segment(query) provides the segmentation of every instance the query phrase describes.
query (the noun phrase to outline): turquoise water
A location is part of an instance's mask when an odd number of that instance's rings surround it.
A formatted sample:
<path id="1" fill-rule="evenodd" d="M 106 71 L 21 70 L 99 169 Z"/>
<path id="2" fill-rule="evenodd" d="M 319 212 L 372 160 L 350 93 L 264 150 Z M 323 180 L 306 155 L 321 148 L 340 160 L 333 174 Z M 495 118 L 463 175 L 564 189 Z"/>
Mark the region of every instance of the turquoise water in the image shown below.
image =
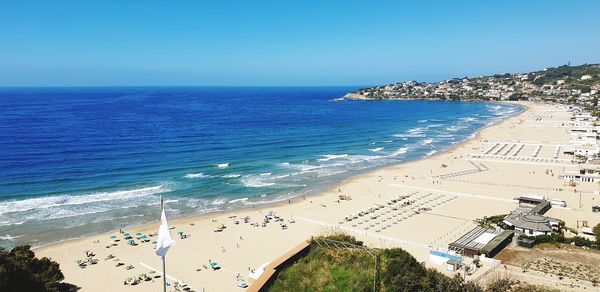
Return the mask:
<path id="1" fill-rule="evenodd" d="M 125 88 L 0 88 L 0 220 L 0 244 L 10 246 L 18 243 L 39 244 L 145 223 L 158 219 L 159 197 L 165 196 L 170 217 L 188 215 L 261 204 L 314 193 L 349 177 L 378 167 L 429 156 L 467 138 L 483 127 L 522 110 L 514 105 L 455 102 L 401 101 L 362 102 L 355 101 L 335 102 L 330 101 L 356 88 L 344 87 L 285 88 L 235 87 L 217 87 Z"/>

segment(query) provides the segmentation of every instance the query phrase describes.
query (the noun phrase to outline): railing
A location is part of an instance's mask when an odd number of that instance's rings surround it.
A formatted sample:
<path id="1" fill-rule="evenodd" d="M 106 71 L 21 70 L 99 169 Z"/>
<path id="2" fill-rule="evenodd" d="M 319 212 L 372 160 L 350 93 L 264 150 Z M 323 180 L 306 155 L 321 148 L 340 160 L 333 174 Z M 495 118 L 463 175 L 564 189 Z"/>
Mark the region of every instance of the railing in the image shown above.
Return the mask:
<path id="1" fill-rule="evenodd" d="M 499 260 L 494 260 L 492 267 L 491 267 L 480 275 L 473 279 L 473 283 L 474 281 L 475 283 L 479 281 L 485 277 L 490 273 L 492 272 L 501 265 L 501 261 Z"/>
<path id="2" fill-rule="evenodd" d="M 301 243 L 278 258 L 274 261 L 268 264 L 264 269 L 263 273 L 250 285 L 246 291 L 251 292 L 265 291 L 271 285 L 277 274 L 287 266 L 300 257 L 307 251 L 311 244 L 310 239 Z"/>

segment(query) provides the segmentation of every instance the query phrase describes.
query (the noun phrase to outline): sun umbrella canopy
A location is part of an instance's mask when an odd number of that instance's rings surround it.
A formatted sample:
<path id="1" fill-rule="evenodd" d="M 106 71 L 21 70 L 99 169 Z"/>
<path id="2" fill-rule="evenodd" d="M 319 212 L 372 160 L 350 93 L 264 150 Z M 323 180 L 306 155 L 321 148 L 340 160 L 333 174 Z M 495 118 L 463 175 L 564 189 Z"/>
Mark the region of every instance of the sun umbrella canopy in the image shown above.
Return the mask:
<path id="1" fill-rule="evenodd" d="M 128 233 L 124 233 L 123 235 L 127 237 L 127 236 L 131 235 Z"/>
<path id="2" fill-rule="evenodd" d="M 143 234 L 139 232 L 135 234 L 137 235 L 138 236 L 139 236 Z"/>
<path id="3" fill-rule="evenodd" d="M 112 236 L 109 237 L 111 238 L 116 238 L 117 236 L 116 235 L 112 235 Z"/>

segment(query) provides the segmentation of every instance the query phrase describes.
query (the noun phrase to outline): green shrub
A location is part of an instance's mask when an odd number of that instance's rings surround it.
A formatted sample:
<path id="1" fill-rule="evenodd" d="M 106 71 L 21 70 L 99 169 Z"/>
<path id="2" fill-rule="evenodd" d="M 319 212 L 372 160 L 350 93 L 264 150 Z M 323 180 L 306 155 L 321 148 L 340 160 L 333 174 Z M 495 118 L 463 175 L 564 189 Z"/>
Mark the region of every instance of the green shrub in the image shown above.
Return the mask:
<path id="1" fill-rule="evenodd" d="M 598 224 L 597 225 L 593 227 L 593 231 L 595 235 L 596 241 L 598 243 L 600 243 L 600 223 Z"/>
<path id="2" fill-rule="evenodd" d="M 59 264 L 47 258 L 37 259 L 33 251 L 31 251 L 30 246 L 17 246 L 10 251 L 0 248 L 0 291 L 26 291 L 30 292 L 45 291 L 60 291 L 61 281 L 65 278 L 60 270 Z"/>

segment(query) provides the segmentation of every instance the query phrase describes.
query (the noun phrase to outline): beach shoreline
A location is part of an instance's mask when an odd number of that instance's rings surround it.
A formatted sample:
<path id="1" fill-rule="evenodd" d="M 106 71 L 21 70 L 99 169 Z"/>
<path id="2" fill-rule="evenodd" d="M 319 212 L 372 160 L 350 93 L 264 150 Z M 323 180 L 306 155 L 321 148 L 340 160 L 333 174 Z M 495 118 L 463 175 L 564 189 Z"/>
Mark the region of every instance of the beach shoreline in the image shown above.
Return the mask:
<path id="1" fill-rule="evenodd" d="M 181 224 L 208 218 L 212 218 L 228 214 L 247 210 L 262 211 L 277 207 L 289 205 L 288 200 L 292 204 L 299 204 L 301 197 L 312 198 L 318 198 L 354 180 L 369 176 L 379 171 L 387 169 L 393 169 L 404 165 L 423 160 L 437 157 L 451 152 L 472 140 L 476 140 L 485 129 L 491 128 L 508 120 L 519 116 L 527 112 L 528 108 L 527 103 L 517 102 L 494 101 L 489 104 L 503 104 L 520 107 L 520 111 L 504 116 L 499 120 L 478 129 L 473 133 L 464 139 L 451 144 L 449 148 L 437 152 L 431 155 L 425 157 L 410 159 L 406 161 L 398 162 L 366 169 L 362 172 L 356 175 L 350 176 L 334 183 L 330 186 L 321 187 L 304 195 L 300 195 L 275 201 L 262 203 L 260 202 L 252 205 L 236 207 L 217 211 L 211 211 L 199 214 L 192 214 L 174 217 L 170 219 L 171 222 Z M 88 234 L 78 237 L 32 246 L 33 251 L 75 241 L 84 240 L 88 238 L 112 234 L 119 231 L 118 228 L 113 230 Z M 157 219 L 141 224 L 127 226 L 121 229 L 145 229 L 150 226 L 155 226 L 160 220 L 160 214 L 157 213 Z M 436 103 L 445 101 L 429 101 Z M 472 101 L 474 102 L 481 103 L 480 101 Z M 460 101 L 463 102 L 472 102 L 470 101 Z M 403 101 L 402 98 L 397 101 Z"/>

